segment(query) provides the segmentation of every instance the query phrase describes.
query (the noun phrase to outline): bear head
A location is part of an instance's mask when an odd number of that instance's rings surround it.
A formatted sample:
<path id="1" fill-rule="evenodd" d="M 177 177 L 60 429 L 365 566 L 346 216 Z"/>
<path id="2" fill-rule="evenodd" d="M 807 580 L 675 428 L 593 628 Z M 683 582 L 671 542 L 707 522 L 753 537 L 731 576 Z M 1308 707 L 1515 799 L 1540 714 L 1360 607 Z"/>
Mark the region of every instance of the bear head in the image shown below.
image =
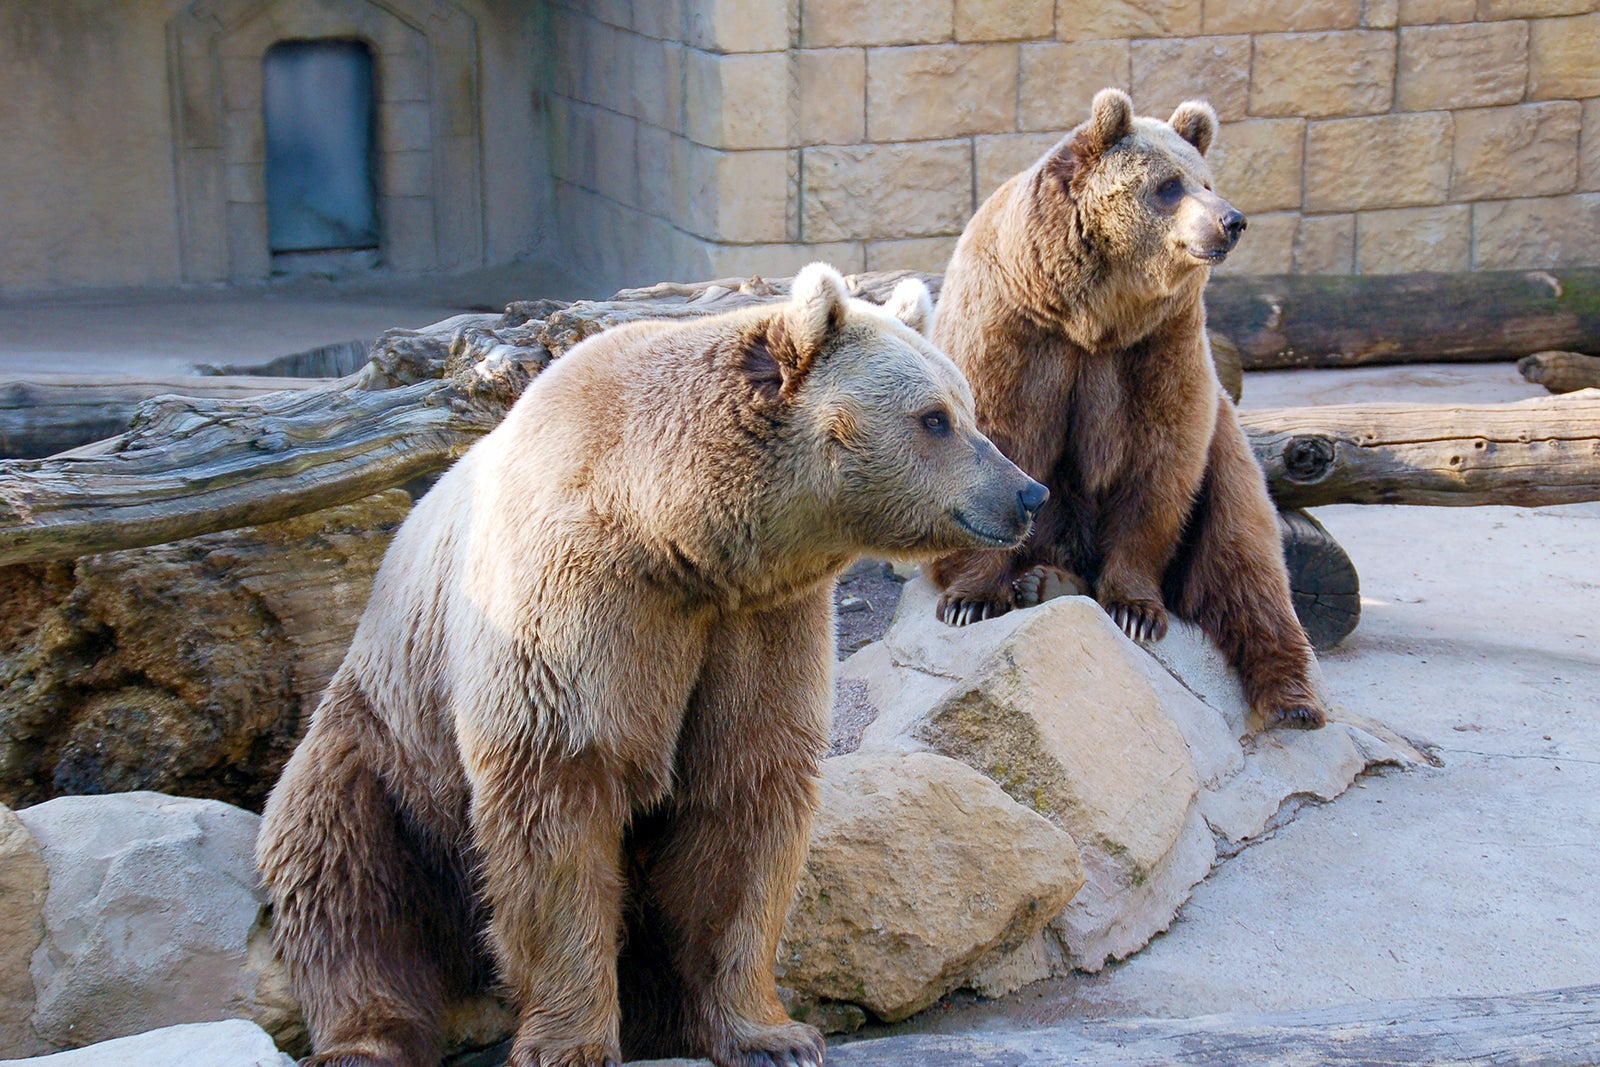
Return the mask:
<path id="1" fill-rule="evenodd" d="M 1181 103 L 1166 122 L 1134 115 L 1130 98 L 1120 90 L 1106 89 L 1095 95 L 1089 119 L 1077 127 L 1043 159 L 1034 207 L 1045 218 L 1035 221 L 1056 233 L 1073 233 L 1083 247 L 1074 250 L 1080 263 L 1086 254 L 1101 272 L 1142 278 L 1150 292 L 1172 292 L 1188 277 L 1224 261 L 1246 227 L 1246 217 L 1213 191 L 1213 175 L 1204 157 L 1216 134 L 1217 118 L 1209 105 L 1199 100 Z"/>
<path id="2" fill-rule="evenodd" d="M 931 297 L 922 281 L 905 278 L 882 306 L 851 297 L 839 272 L 824 263 L 813 263 L 795 277 L 790 301 L 766 324 L 765 335 L 752 349 L 750 372 L 782 406 L 790 447 L 813 450 L 806 460 L 805 504 L 796 512 L 817 528 L 812 531 L 846 552 L 926 557 L 958 549 L 1011 547 L 1024 539 L 1047 490 L 1004 457 L 977 428 L 972 391 L 958 367 L 925 338 L 934 318 Z"/>

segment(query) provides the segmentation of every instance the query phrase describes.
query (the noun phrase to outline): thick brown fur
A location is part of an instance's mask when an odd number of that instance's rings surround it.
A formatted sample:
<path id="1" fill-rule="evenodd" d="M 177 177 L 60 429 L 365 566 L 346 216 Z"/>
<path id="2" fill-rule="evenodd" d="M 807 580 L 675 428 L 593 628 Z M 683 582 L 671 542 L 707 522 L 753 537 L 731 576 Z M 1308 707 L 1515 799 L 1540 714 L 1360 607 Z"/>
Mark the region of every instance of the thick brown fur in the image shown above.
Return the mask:
<path id="1" fill-rule="evenodd" d="M 1097 95 L 1090 118 L 1028 170 L 1012 178 L 985 202 L 965 229 L 944 281 L 933 337 L 965 371 L 974 389 L 980 427 L 1012 460 L 1051 489 L 1030 539 L 1017 551 L 967 551 L 938 560 L 932 575 L 944 590 L 940 617 L 960 624 L 1038 602 L 1043 583 L 1092 593 L 1132 638 L 1157 641 L 1166 633 L 1169 610 L 1202 626 L 1234 665 L 1262 725 L 1321 726 L 1325 713 L 1313 682 L 1314 654 L 1294 613 L 1274 510 L 1231 403 L 1219 389 L 1206 338 L 1202 293 L 1211 266 L 1232 248 L 1245 220 L 1211 189 L 1211 173 L 1202 156 L 1215 135 L 1216 117 L 1203 102 L 1181 104 L 1168 123 L 1134 117 L 1127 95 L 1109 89 Z"/>
<path id="2" fill-rule="evenodd" d="M 872 550 L 926 556 L 979 544 L 1020 542 L 1043 491 L 976 432 L 970 392 L 956 368 L 921 336 L 932 309 L 921 283 L 907 283 L 884 310 L 849 298 L 839 274 L 819 264 L 800 274 L 791 302 L 688 323 L 634 323 L 582 343 L 537 379 L 506 419 L 427 493 L 392 544 L 349 652 L 268 804 L 257 852 L 274 908 L 274 938 L 308 1018 L 318 1066 L 421 1067 L 438 1062 L 443 1005 L 496 979 L 520 1009 L 512 1067 L 599 1067 L 620 1062 L 625 1029 L 635 1049 L 707 1054 L 719 1067 L 821 1064 L 821 1035 L 786 1016 L 772 979 L 777 942 L 803 858 L 832 697 L 832 579 L 858 554 Z M 626 939 L 627 971 L 644 979 L 630 991 L 617 965 Z"/>

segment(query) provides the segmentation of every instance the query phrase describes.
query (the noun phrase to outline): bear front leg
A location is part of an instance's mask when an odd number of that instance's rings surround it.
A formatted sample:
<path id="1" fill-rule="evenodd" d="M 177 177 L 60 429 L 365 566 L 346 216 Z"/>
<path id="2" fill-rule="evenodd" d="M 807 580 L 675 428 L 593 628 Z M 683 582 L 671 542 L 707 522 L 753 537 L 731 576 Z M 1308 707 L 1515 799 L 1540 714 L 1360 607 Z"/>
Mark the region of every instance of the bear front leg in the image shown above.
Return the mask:
<path id="1" fill-rule="evenodd" d="M 1182 558 L 1174 567 L 1175 607 L 1180 615 L 1197 623 L 1216 642 L 1238 674 L 1253 711 L 1265 727 L 1317 728 L 1325 723 L 1325 710 L 1312 680 L 1314 653 L 1294 610 L 1278 525 L 1263 474 L 1238 423 L 1232 404 L 1223 396 L 1209 452 L 1207 472 Z"/>
<path id="2" fill-rule="evenodd" d="M 818 1030 L 790 1019 L 776 993 L 774 967 L 779 940 L 806 853 L 820 757 L 826 745 L 832 698 L 832 591 L 826 588 L 799 604 L 728 618 L 713 632 L 707 662 L 680 735 L 677 786 L 648 873 L 648 887 L 662 914 L 689 1021 L 691 1041 L 719 1067 L 813 1067 L 823 1062 L 825 1046 Z"/>
<path id="3" fill-rule="evenodd" d="M 973 550 L 954 553 L 937 559 L 931 569 L 931 576 L 943 591 L 936 607 L 936 615 L 941 621 L 954 626 L 962 626 L 1006 614 L 1017 605 L 1013 574 L 1017 553 L 1011 550 Z"/>
<path id="4" fill-rule="evenodd" d="M 1094 587 L 1096 600 L 1130 639 L 1141 643 L 1162 640 L 1168 629 L 1168 613 L 1162 599 L 1161 576 L 1175 552 L 1180 534 L 1183 512 L 1179 504 L 1154 501 L 1155 486 L 1130 478 L 1116 490 L 1114 496 L 1106 505 L 1099 534 L 1104 558 Z"/>
<path id="5" fill-rule="evenodd" d="M 624 883 L 622 837 L 629 806 L 612 770 L 599 757 L 559 755 L 544 761 L 522 744 L 497 754 L 474 770 L 473 829 L 486 898 L 491 910 L 490 939 L 501 973 L 521 1012 L 508 1067 L 616 1067 L 621 1064 L 616 967 Z"/>

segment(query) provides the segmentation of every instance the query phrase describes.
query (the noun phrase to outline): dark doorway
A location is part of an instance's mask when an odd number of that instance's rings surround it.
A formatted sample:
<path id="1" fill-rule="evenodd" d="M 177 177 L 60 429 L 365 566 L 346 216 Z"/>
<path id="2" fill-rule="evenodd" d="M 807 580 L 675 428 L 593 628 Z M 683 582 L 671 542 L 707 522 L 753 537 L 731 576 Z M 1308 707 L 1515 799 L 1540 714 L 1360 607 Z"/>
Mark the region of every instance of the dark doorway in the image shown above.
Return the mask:
<path id="1" fill-rule="evenodd" d="M 279 253 L 377 248 L 379 239 L 375 192 L 373 76 L 372 54 L 365 43 L 346 40 L 281 41 L 266 53 L 263 60 L 263 103 L 266 145 L 266 187 L 270 250 Z"/>

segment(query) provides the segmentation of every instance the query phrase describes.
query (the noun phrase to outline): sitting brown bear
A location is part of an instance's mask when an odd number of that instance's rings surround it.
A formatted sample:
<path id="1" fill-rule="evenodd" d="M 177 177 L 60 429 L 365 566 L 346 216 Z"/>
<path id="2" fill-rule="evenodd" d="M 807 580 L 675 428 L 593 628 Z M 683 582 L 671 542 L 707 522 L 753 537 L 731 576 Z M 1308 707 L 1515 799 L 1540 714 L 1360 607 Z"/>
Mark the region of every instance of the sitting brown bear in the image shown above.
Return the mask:
<path id="1" fill-rule="evenodd" d="M 708 1055 L 719 1067 L 806 1067 L 822 1062 L 821 1035 L 787 1016 L 773 984 L 777 944 L 804 856 L 833 695 L 833 578 L 860 553 L 931 555 L 965 546 L 1020 542 L 1045 492 L 976 432 L 970 390 L 957 369 L 921 336 L 933 309 L 921 283 L 902 283 L 885 309 L 849 298 L 839 274 L 818 263 L 797 276 L 790 302 L 693 321 L 632 323 L 584 341 L 536 379 L 505 419 L 424 496 L 391 545 L 348 653 L 268 803 L 257 851 L 274 909 L 274 938 L 308 1018 L 319 1067 L 431 1067 L 439 1058 L 442 1009 L 496 971 L 520 1010 L 511 1067 L 601 1067 L 618 1063 L 624 1050 Z"/>
<path id="2" fill-rule="evenodd" d="M 1091 592 L 1134 640 L 1158 640 L 1166 633 L 1169 607 L 1210 634 L 1240 675 L 1252 708 L 1266 726 L 1321 727 L 1326 716 L 1312 680 L 1313 652 L 1293 609 L 1275 512 L 1230 400 L 1221 393 L 1209 352 L 1202 295 L 1210 267 L 1222 261 L 1245 229 L 1245 217 L 1212 191 L 1212 173 L 1203 157 L 1216 132 L 1216 116 L 1204 102 L 1182 103 L 1167 122 L 1135 117 L 1127 94 L 1105 89 L 1093 99 L 1091 118 L 987 199 L 963 233 L 944 280 L 933 339 L 964 369 L 974 389 L 980 427 L 1013 460 L 1051 490 L 1028 542 L 1016 551 L 963 551 L 937 561 L 932 575 L 943 589 L 939 617 L 957 626 L 1037 602 L 1048 586 Z"/>

